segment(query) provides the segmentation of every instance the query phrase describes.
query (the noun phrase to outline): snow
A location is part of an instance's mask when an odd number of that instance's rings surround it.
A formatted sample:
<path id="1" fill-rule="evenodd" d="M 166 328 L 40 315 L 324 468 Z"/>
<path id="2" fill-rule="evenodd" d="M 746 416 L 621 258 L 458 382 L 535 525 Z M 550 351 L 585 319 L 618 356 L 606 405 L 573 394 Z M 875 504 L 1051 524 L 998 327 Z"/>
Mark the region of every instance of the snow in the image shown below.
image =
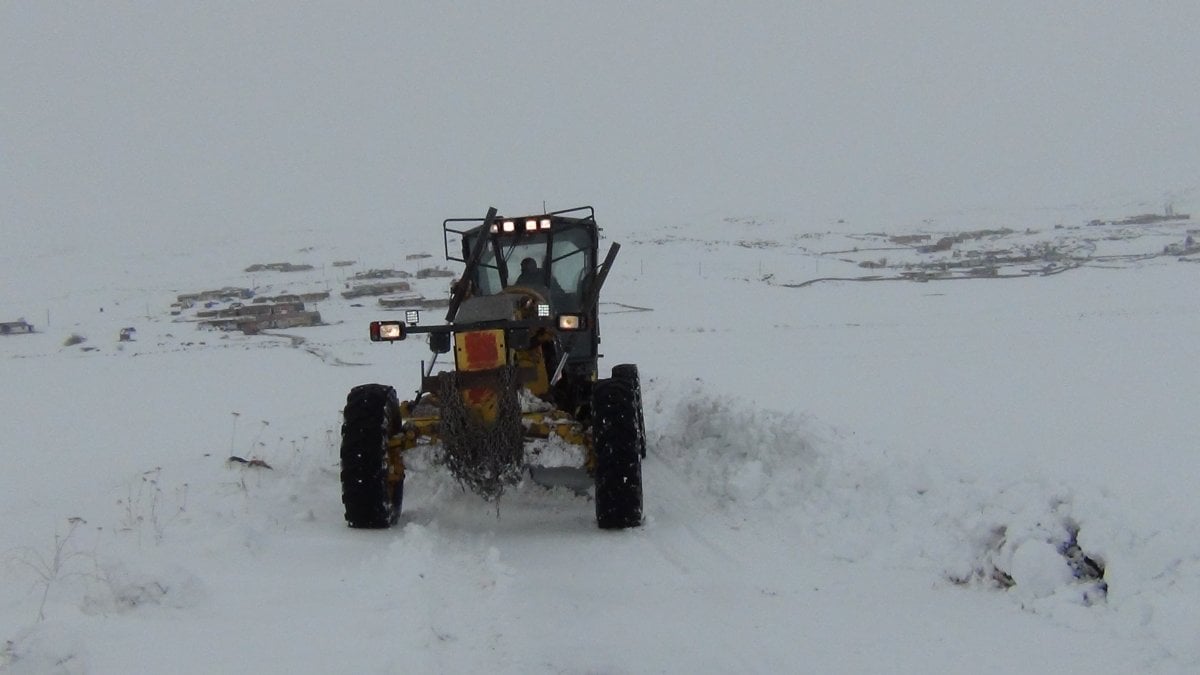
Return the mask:
<path id="1" fill-rule="evenodd" d="M 1163 255 L 1199 228 L 1192 219 L 1136 224 L 1115 222 L 1144 213 L 1197 212 L 1195 94 L 1183 88 L 1196 64 L 1195 6 L 1072 11 L 1030 2 L 991 8 L 820 9 L 764 4 L 754 12 L 662 4 L 624 14 L 598 8 L 390 9 L 380 17 L 317 5 L 304 15 L 266 4 L 240 10 L 182 6 L 156 14 L 109 8 L 10 6 L 0 24 L 0 54 L 19 67 L 1 74 L 0 320 L 29 319 L 36 334 L 0 336 L 0 518 L 0 670 L 13 673 L 244 672 L 997 672 L 1175 673 L 1200 671 L 1200 520 L 1196 500 L 1200 342 L 1195 256 Z M 524 481 L 494 505 L 462 491 L 423 447 L 410 462 L 401 523 L 386 532 L 345 528 L 338 484 L 339 413 L 351 386 L 380 381 L 409 396 L 429 355 L 423 341 L 370 344 L 366 322 L 400 315 L 339 295 L 356 271 L 440 265 L 442 218 L 537 212 L 546 198 L 551 209 L 594 203 L 606 240 L 623 244 L 602 299 L 603 365 L 639 364 L 648 438 L 645 525 L 630 531 L 598 531 L 589 495 Z M 264 295 L 331 290 L 316 307 L 326 324 L 252 336 L 203 330 L 169 310 L 179 293 L 244 286 Z M 896 235 L 963 236 L 951 251 L 922 253 Z M 534 30 L 550 51 L 482 48 Z M 448 279 L 412 279 L 414 295 L 444 297 Z M 243 272 L 252 264 L 286 260 L 312 270 Z M 989 259 L 997 277 L 975 278 L 957 262 Z M 549 93 L 558 107 L 502 104 Z M 917 269 L 942 275 L 922 283 L 898 278 Z M 1065 254 L 995 262 L 1030 250 Z M 550 442 L 547 459 L 574 459 Z"/>
<path id="2" fill-rule="evenodd" d="M 610 279 L 603 316 L 605 363 L 640 363 L 650 450 L 644 466 L 647 518 L 642 529 L 615 533 L 596 530 L 589 496 L 524 482 L 494 505 L 462 492 L 424 448 L 411 466 L 401 524 L 386 532 L 351 531 L 343 524 L 337 476 L 339 409 L 349 388 L 370 380 L 411 388 L 427 350 L 420 340 L 386 346 L 367 342 L 365 324 L 382 312 L 337 297 L 316 304 L 330 325 L 287 330 L 303 340 L 202 331 L 166 312 L 175 292 L 249 281 L 238 256 L 200 256 L 192 268 L 174 259 L 140 258 L 141 288 L 119 277 L 69 293 L 18 285 L 25 310 L 50 307 L 51 325 L 3 340 L 3 435 L 10 460 L 0 492 L 7 529 L 0 617 L 11 672 L 413 670 L 527 672 L 862 670 L 1180 672 L 1200 665 L 1200 646 L 1191 618 L 1200 595 L 1200 524 L 1192 506 L 1195 383 L 1185 373 L 1200 356 L 1193 340 L 1200 318 L 1190 288 L 1196 267 L 1166 255 L 1047 276 L 934 282 L 832 282 L 787 289 L 744 274 L 747 265 L 800 277 L 822 251 L 845 249 L 846 234 L 792 238 L 792 224 L 731 225 L 722 220 L 690 227 L 691 240 L 627 244 Z M 1125 252 L 1156 252 L 1192 226 L 1188 220 L 1121 240 Z M 268 292 L 341 283 L 318 266 L 312 272 L 255 279 Z M 1103 579 L 1078 579 L 1064 550 L 1070 545 L 1104 567 Z M 736 244 L 748 230 L 771 246 L 749 249 Z M 441 280 L 420 280 L 416 292 L 445 293 Z M 118 343 L 119 326 L 137 326 L 136 341 Z M 1052 242 L 1066 234 L 1052 229 L 1023 236 Z M 313 246 L 310 259 L 340 259 L 332 249 Z M 14 262 L 14 280 L 44 263 Z M 262 460 L 270 469 L 228 461 L 229 456 Z M 304 242 L 279 241 L 278 259 Z M 71 332 L 89 340 L 63 347 Z M 842 262 L 846 276 L 866 271 Z"/>

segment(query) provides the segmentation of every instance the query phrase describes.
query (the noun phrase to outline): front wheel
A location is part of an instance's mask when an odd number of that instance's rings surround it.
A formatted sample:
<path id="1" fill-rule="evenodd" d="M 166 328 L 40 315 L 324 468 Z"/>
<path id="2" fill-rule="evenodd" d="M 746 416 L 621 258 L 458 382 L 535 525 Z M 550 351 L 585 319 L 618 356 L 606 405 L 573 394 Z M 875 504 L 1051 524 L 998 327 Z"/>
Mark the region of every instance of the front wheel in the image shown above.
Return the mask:
<path id="1" fill-rule="evenodd" d="M 628 380 L 621 377 L 596 381 L 593 394 L 593 443 L 596 461 L 595 472 L 595 501 L 597 524 L 601 529 L 619 529 L 640 526 L 643 514 L 643 500 L 639 438 L 640 403 Z"/>
<path id="2" fill-rule="evenodd" d="M 397 394 L 392 387 L 378 384 L 366 384 L 353 388 L 347 398 L 342 428 L 341 467 L 342 500 L 345 507 L 345 519 L 351 528 L 387 528 L 396 523 L 400 512 L 403 496 L 403 472 L 398 480 L 394 480 L 391 456 L 388 449 L 389 439 L 400 427 L 400 412 Z"/>

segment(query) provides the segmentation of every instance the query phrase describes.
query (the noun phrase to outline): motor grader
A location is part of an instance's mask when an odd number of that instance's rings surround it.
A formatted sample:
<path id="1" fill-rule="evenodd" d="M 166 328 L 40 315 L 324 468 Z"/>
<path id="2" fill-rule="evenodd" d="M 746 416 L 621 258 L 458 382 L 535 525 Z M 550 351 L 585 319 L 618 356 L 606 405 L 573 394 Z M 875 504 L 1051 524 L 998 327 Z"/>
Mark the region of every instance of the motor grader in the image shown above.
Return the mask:
<path id="1" fill-rule="evenodd" d="M 641 459 L 645 456 L 645 435 L 638 369 L 634 364 L 612 366 L 610 377 L 598 377 L 600 333 L 598 303 L 601 290 L 621 246 L 614 242 L 599 261 L 599 231 L 592 206 L 572 209 L 516 218 L 500 217 L 492 207 L 483 218 L 446 219 L 443 223 L 446 259 L 464 264 L 462 274 L 452 285 L 444 323 L 422 325 L 419 310 L 406 310 L 404 320 L 374 321 L 368 326 L 372 342 L 397 342 L 424 333 L 432 354 L 428 367 L 422 362 L 420 386 L 412 400 L 400 401 L 393 386 L 367 383 L 353 388 L 347 397 L 341 434 L 341 483 L 346 522 L 353 528 L 387 528 L 397 522 L 403 501 L 406 455 L 418 448 L 430 449 L 462 486 L 490 500 L 498 499 L 506 488 L 528 477 L 537 482 L 592 490 L 598 526 L 607 529 L 631 528 L 642 523 Z M 452 361 L 453 368 L 435 372 L 441 355 Z"/>

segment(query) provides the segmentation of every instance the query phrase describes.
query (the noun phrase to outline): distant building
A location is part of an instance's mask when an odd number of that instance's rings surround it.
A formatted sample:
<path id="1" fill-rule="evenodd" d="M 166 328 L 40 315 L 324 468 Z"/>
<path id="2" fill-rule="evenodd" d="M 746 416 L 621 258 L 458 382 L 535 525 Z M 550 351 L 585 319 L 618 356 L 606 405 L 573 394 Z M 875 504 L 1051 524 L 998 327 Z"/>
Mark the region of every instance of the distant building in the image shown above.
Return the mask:
<path id="1" fill-rule="evenodd" d="M 255 292 L 246 288 L 230 287 L 208 290 L 197 293 L 181 294 L 177 296 L 177 304 L 185 308 L 189 307 L 195 304 L 222 301 L 244 300 L 252 298 Z"/>
<path id="2" fill-rule="evenodd" d="M 295 264 L 288 262 L 281 262 L 277 263 L 254 264 L 244 269 L 245 273 L 251 273 L 267 271 L 288 272 L 293 272 L 310 271 L 314 269 L 313 265 L 305 264 Z"/>
<path id="3" fill-rule="evenodd" d="M 23 334 L 34 333 L 34 325 L 27 323 L 24 319 L 20 319 L 12 322 L 0 322 L 0 335 L 19 334 Z"/>
<path id="4" fill-rule="evenodd" d="M 920 246 L 916 249 L 921 253 L 933 253 L 951 250 L 956 241 L 955 237 L 946 236 L 941 238 L 933 245 Z"/>
<path id="5" fill-rule="evenodd" d="M 197 317 L 203 319 L 200 323 L 201 328 L 229 331 L 240 330 L 247 334 L 255 334 L 264 329 L 280 329 L 301 326 L 314 326 L 322 323 L 319 312 L 306 310 L 303 302 L 284 302 L 272 304 L 252 304 L 239 307 L 207 312 L 198 312 Z"/>
<path id="6" fill-rule="evenodd" d="M 373 269 L 357 273 L 352 278 L 356 280 L 374 280 L 398 278 L 408 278 L 412 275 L 406 271 L 391 269 Z"/>
<path id="7" fill-rule="evenodd" d="M 349 290 L 341 293 L 342 297 L 346 299 L 351 299 L 368 296 L 377 296 L 403 293 L 411 291 L 411 285 L 407 282 L 397 281 L 399 282 L 368 284 L 355 286 Z"/>

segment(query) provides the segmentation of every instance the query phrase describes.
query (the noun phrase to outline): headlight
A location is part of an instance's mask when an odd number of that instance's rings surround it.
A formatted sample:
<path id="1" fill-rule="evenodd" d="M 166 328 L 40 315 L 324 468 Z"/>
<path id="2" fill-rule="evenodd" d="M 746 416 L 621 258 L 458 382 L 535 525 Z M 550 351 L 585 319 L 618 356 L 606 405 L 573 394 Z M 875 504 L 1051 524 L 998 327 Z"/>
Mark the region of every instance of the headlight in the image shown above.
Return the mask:
<path id="1" fill-rule="evenodd" d="M 419 310 L 410 310 L 405 311 L 405 320 L 407 324 L 412 325 L 417 325 L 419 322 L 419 318 L 420 314 Z"/>
<path id="2" fill-rule="evenodd" d="M 536 308 L 538 318 L 546 318 L 550 316 L 550 305 L 543 303 L 539 303 Z"/>
<path id="3" fill-rule="evenodd" d="M 558 317 L 558 329 L 566 331 L 573 331 L 580 330 L 583 326 L 582 316 L 577 314 L 563 314 Z"/>
<path id="4" fill-rule="evenodd" d="M 530 219 L 525 221 L 525 231 L 533 231 L 537 230 L 538 224 L 536 220 Z"/>
<path id="5" fill-rule="evenodd" d="M 515 231 L 515 225 L 514 221 L 509 220 L 503 222 L 502 227 L 503 232 L 507 233 L 511 233 Z"/>
<path id="6" fill-rule="evenodd" d="M 381 322 L 378 321 L 370 323 L 370 339 L 373 341 L 393 341 L 404 340 L 406 336 L 403 324 L 396 321 L 391 321 Z"/>

